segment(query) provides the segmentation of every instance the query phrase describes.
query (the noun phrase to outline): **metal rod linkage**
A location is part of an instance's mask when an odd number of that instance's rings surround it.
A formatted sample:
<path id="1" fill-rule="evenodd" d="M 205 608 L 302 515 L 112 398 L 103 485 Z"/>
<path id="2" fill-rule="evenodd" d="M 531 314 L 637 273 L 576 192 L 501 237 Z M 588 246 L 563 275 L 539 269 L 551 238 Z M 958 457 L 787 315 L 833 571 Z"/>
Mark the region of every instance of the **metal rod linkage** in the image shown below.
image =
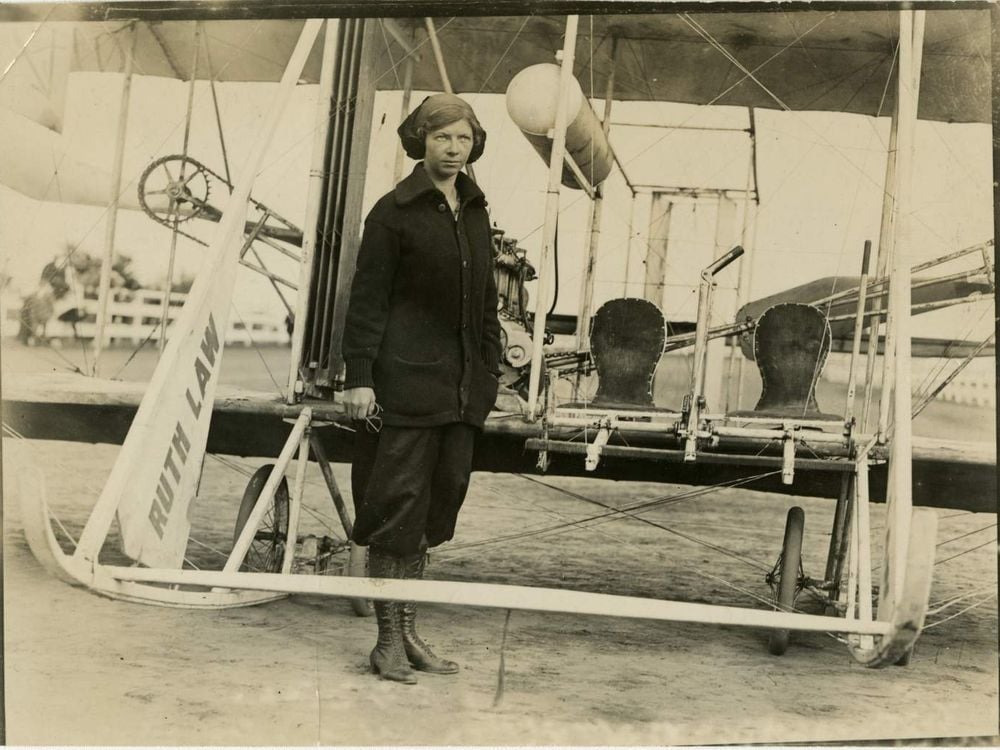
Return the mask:
<path id="1" fill-rule="evenodd" d="M 856 387 L 856 369 L 858 360 L 860 356 L 860 351 L 862 332 L 864 325 L 864 313 L 866 302 L 866 296 L 872 244 L 870 240 L 866 240 L 864 244 L 862 267 L 858 296 L 855 327 L 853 335 L 851 356 L 849 367 L 847 400 L 845 408 L 845 422 L 851 422 L 853 416 Z"/>

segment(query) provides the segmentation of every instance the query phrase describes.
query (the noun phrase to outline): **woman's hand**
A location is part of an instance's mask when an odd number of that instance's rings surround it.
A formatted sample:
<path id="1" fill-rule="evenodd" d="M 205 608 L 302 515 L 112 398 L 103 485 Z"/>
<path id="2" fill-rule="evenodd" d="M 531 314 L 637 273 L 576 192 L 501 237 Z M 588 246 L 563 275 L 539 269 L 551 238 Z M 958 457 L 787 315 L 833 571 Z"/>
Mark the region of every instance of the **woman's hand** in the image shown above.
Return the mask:
<path id="1" fill-rule="evenodd" d="M 375 393 L 373 389 L 369 387 L 356 387 L 358 388 L 345 389 L 343 402 L 346 416 L 352 419 L 360 420 L 376 412 L 376 406 Z"/>

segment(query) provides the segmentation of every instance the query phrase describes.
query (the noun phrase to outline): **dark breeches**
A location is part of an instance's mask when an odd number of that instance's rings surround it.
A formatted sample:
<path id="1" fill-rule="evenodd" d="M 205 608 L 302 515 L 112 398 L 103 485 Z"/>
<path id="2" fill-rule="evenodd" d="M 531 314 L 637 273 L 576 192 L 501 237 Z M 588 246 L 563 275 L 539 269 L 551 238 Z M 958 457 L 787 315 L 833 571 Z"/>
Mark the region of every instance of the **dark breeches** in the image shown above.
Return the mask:
<path id="1" fill-rule="evenodd" d="M 452 423 L 433 427 L 396 427 L 385 425 L 378 434 L 358 429 L 352 468 L 352 488 L 356 516 L 353 539 L 358 544 L 376 547 L 398 555 L 413 555 L 453 538 L 457 516 L 468 488 L 476 428 L 464 423 Z"/>

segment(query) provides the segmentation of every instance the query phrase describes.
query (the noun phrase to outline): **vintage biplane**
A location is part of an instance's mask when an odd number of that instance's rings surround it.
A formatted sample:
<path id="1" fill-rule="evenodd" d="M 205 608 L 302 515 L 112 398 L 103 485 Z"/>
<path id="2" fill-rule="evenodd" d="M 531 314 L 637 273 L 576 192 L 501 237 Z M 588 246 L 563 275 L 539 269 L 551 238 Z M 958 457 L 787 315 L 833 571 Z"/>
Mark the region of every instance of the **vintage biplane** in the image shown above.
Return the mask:
<path id="1" fill-rule="evenodd" d="M 55 534 L 39 475 L 25 473 L 20 486 L 26 532 L 37 559 L 61 578 L 108 596 L 152 604 L 207 608 L 248 605 L 302 592 L 365 600 L 377 598 L 750 626 L 771 629 L 771 651 L 784 652 L 790 630 L 843 633 L 856 659 L 874 667 L 904 661 L 921 629 L 928 603 L 935 548 L 935 516 L 920 505 L 995 511 L 995 456 L 992 447 L 913 439 L 912 349 L 938 346 L 914 337 L 911 315 L 994 294 L 992 238 L 916 265 L 909 250 L 916 122 L 989 122 L 989 12 L 981 10 L 780 10 L 769 5 L 738 13 L 696 13 L 658 3 L 636 4 L 628 14 L 595 13 L 585 3 L 560 3 L 551 17 L 515 2 L 523 16 L 439 18 L 445 4 L 425 3 L 385 6 L 386 19 L 358 17 L 373 9 L 305 1 L 281 4 L 99 3 L 73 6 L 14 4 L 0 14 L 61 29 L 71 42 L 52 55 L 70 70 L 112 70 L 171 78 L 281 82 L 251 155 L 230 172 L 187 153 L 161 156 L 146 168 L 134 197 L 120 191 L 121 154 L 101 195 L 114 212 L 130 203 L 162 224 L 207 245 L 204 263 L 148 385 L 66 376 L 3 383 L 5 435 L 122 444 L 115 466 L 74 548 L 66 551 Z M 349 540 L 351 519 L 329 463 L 350 460 L 351 440 L 337 399 L 342 376 L 340 340 L 359 237 L 375 93 L 402 88 L 404 113 L 414 90 L 506 95 L 509 115 L 549 166 L 540 252 L 532 263 L 516 237 L 495 231 L 495 264 L 505 336 L 505 388 L 477 449 L 476 468 L 736 486 L 836 499 L 827 567 L 821 578 L 805 580 L 800 569 L 803 511 L 790 509 L 778 563 L 770 576 L 777 606 L 768 610 L 472 582 L 372 580 L 364 576 L 363 550 L 353 548 L 351 576 L 323 576 L 294 571 L 307 459 L 317 460 Z M 754 210 L 761 197 L 756 181 L 754 112 L 761 109 L 839 112 L 891 118 L 880 236 L 858 253 L 858 273 L 822 279 L 755 301 L 749 296 Z M 613 146 L 612 106 L 625 100 L 743 107 L 751 156 L 743 189 L 637 183 Z M 239 264 L 267 275 L 294 319 L 286 399 L 218 387 L 224 330 Z M 292 89 L 299 81 L 319 85 L 306 216 L 301 229 L 252 196 L 256 174 Z M 190 505 L 196 500 L 206 452 L 276 459 L 255 474 L 247 490 L 226 564 L 217 571 L 186 569 Z M 656 220 L 692 195 L 714 202 L 715 240 L 695 262 L 697 304 L 687 319 L 667 320 L 663 311 L 673 272 L 662 251 L 654 253 Z M 635 264 L 624 273 L 639 295 L 613 297 L 596 309 L 594 292 L 606 183 L 623 181 L 632 204 Z M 552 317 L 544 311 L 558 277 L 552 263 L 569 190 L 590 200 L 577 313 Z M 851 352 L 846 403 L 836 411 L 821 411 L 814 389 L 830 349 Z M 47 161 L 30 160 L 7 140 L 2 171 L 6 184 L 45 200 Z M 654 371 L 674 352 L 687 351 L 691 372 L 683 399 L 668 407 L 653 402 Z M 742 406 L 732 384 L 750 360 L 760 369 L 764 390 L 754 408 Z M 116 520 L 130 566 L 109 564 L 101 552 Z M 794 598 L 804 584 L 824 597 L 828 615 L 796 611 Z M 868 505 L 887 501 L 887 537 L 873 546 Z M 267 268 L 267 251 L 295 260 L 299 276 L 290 280 Z M 993 353 L 991 338 L 949 349 L 969 359 Z M 970 257 L 978 264 L 933 277 L 915 275 Z M 56 116 L 31 100 L 33 126 Z M 7 112 L 12 130 L 31 127 Z M 299 458 L 290 489 L 284 475 Z M 94 343 L 103 342 L 103 311 Z M 240 56 L 251 38 L 255 54 Z"/>

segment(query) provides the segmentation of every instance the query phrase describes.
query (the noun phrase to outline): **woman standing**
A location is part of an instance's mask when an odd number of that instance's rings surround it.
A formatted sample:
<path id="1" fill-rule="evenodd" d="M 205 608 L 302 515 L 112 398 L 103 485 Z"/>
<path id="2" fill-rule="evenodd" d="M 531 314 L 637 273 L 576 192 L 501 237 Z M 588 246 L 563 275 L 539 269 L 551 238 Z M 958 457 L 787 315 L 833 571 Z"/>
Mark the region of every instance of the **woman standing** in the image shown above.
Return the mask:
<path id="1" fill-rule="evenodd" d="M 451 539 L 469 481 L 474 441 L 496 399 L 500 356 L 500 330 L 492 262 L 491 235 L 484 194 L 462 169 L 482 154 L 486 136 L 471 107 L 457 95 L 439 94 L 427 98 L 397 129 L 407 155 L 420 161 L 411 174 L 377 202 L 367 218 L 353 282 L 343 342 L 346 371 L 344 402 L 347 415 L 357 420 L 380 416 L 382 429 L 359 429 L 351 475 L 356 513 L 353 541 L 369 547 L 369 575 L 385 578 L 422 578 L 427 549 Z M 457 673 L 459 665 L 436 656 L 415 633 L 415 603 L 375 602 L 378 639 L 369 661 L 381 678 L 415 684 L 413 669 L 440 674 Z"/>

